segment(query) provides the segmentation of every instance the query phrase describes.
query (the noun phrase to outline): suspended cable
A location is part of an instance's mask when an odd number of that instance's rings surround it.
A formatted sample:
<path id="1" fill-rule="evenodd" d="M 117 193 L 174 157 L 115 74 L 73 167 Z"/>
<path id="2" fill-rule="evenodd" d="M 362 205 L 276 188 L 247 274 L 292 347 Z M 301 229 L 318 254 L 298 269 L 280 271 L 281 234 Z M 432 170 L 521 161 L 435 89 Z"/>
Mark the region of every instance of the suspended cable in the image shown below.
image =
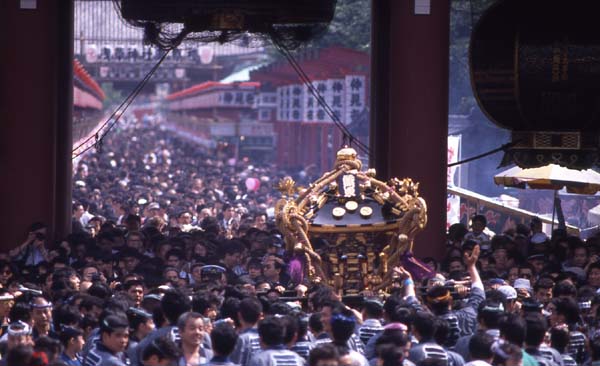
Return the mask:
<path id="1" fill-rule="evenodd" d="M 168 49 L 161 57 L 158 61 L 119 106 L 113 112 L 97 131 L 95 135 L 90 136 L 72 150 L 72 159 L 75 159 L 94 147 L 101 148 L 103 139 L 110 131 L 118 121 L 134 100 L 165 59 L 168 54 L 172 49 Z M 77 152 L 81 147 L 89 143 L 94 138 L 95 142 L 81 151 Z M 102 130 L 108 125 L 105 132 Z"/>
<path id="2" fill-rule="evenodd" d="M 276 47 L 285 57 L 305 85 L 337 127 L 343 133 L 343 141 L 347 140 L 351 143 L 353 142 L 359 149 L 369 157 L 371 156 L 370 148 L 355 137 L 349 130 L 340 120 L 336 113 L 335 113 L 324 99 L 318 90 L 312 85 L 312 81 L 304 71 L 300 65 L 286 47 L 285 47 L 278 41 L 277 37 L 272 37 L 274 43 Z"/>
<path id="3" fill-rule="evenodd" d="M 446 166 L 451 167 L 467 163 L 476 160 L 480 159 L 487 156 L 491 155 L 500 151 L 505 151 L 511 147 L 516 145 L 520 143 L 521 141 L 520 139 L 519 141 L 515 141 L 508 143 L 505 144 L 497 148 L 481 154 L 463 160 L 448 164 L 449 165 Z"/>
<path id="4" fill-rule="evenodd" d="M 290 62 L 296 71 L 307 86 L 310 92 L 324 109 L 334 123 L 341 131 L 345 140 L 348 140 L 351 145 L 353 140 L 358 148 L 370 157 L 370 149 L 362 142 L 354 137 L 347 127 L 340 121 L 336 113 L 332 110 L 316 88 L 312 84 L 312 82 L 308 76 L 304 72 L 301 67 L 289 52 L 285 52 L 290 58 Z"/>
<path id="5" fill-rule="evenodd" d="M 164 60 L 168 53 L 168 50 L 150 70 L 140 82 L 136 86 L 120 105 L 119 105 L 98 130 L 99 133 L 105 126 L 109 124 L 111 120 L 123 107 L 127 103 L 131 100 L 135 98 Z M 77 151 L 80 147 L 84 145 L 94 138 L 96 136 L 90 136 L 79 145 L 73 149 L 73 152 Z"/>

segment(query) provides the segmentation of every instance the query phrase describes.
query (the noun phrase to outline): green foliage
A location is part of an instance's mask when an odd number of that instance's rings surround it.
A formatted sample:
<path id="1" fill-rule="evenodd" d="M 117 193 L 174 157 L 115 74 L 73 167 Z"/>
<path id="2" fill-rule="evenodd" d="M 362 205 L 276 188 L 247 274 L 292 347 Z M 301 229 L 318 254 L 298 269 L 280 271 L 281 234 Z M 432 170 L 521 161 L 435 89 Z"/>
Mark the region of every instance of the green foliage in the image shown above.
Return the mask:
<path id="1" fill-rule="evenodd" d="M 471 87 L 468 60 L 468 53 L 471 31 L 481 15 L 495 0 L 451 0 L 450 31 L 450 85 L 449 108 L 451 114 L 468 114 L 476 104 Z M 307 46 L 302 47 L 299 51 L 313 47 L 322 48 L 337 45 L 368 52 L 370 48 L 371 26 L 371 0 L 338 0 L 335 16 L 327 31 L 321 38 L 317 39 Z M 268 53 L 275 59 L 280 59 L 279 55 L 272 51 Z"/>
<path id="2" fill-rule="evenodd" d="M 336 45 L 364 51 L 369 51 L 370 47 L 371 23 L 371 0 L 338 0 L 337 3 L 335 16 L 325 34 L 314 42 L 313 46 L 323 48 Z"/>
<path id="3" fill-rule="evenodd" d="M 362 51 L 369 52 L 371 39 L 371 0 L 337 0 L 336 9 L 334 18 L 325 32 L 293 53 L 298 53 L 315 48 L 326 48 L 332 46 L 340 46 Z M 282 55 L 273 47 L 267 47 L 266 52 L 269 59 L 274 62 L 284 59 Z"/>

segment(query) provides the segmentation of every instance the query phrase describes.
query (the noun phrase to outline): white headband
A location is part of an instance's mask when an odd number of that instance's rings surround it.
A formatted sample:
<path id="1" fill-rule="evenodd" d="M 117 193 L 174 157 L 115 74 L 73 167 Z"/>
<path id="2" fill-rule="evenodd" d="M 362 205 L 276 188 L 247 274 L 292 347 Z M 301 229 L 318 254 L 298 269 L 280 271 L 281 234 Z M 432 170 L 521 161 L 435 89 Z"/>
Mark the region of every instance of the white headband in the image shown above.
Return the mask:
<path id="1" fill-rule="evenodd" d="M 26 323 L 21 321 L 17 321 L 17 322 L 10 324 L 8 328 L 8 335 L 13 336 L 26 336 L 31 334 L 31 330 L 30 326 Z M 19 328 L 17 329 L 14 328 Z"/>
<path id="2" fill-rule="evenodd" d="M 0 295 L 0 301 L 11 300 L 15 299 L 13 295 L 9 293 L 4 293 L 6 294 Z"/>

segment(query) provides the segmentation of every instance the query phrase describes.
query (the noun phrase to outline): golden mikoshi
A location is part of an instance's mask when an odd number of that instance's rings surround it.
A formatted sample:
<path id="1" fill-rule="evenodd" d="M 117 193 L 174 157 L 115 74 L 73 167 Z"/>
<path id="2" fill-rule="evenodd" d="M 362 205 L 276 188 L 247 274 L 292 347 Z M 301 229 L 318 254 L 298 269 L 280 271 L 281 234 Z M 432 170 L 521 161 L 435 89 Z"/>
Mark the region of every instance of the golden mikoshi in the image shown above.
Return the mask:
<path id="1" fill-rule="evenodd" d="M 278 188 L 282 195 L 275 208 L 276 222 L 285 239 L 286 249 L 303 259 L 305 275 L 313 282 L 323 281 L 333 286 L 343 295 L 359 294 L 364 291 L 383 291 L 391 286 L 393 279 L 391 268 L 400 265 L 402 255 L 411 251 L 415 235 L 424 228 L 427 222 L 426 202 L 418 194 L 419 185 L 410 178 L 399 179 L 393 178 L 386 182 L 375 179 L 375 169 L 362 170 L 362 164 L 353 148 L 345 147 L 338 151 L 333 169 L 325 173 L 306 188 L 299 188 L 290 177 L 280 180 Z"/>

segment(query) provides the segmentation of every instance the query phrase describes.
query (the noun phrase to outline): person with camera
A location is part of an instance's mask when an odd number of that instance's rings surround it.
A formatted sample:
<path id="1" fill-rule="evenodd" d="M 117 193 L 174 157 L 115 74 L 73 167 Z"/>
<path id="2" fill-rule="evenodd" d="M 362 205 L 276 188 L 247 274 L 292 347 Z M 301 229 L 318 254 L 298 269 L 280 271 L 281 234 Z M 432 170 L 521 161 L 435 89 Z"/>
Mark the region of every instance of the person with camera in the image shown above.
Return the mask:
<path id="1" fill-rule="evenodd" d="M 46 238 L 47 226 L 39 221 L 30 226 L 27 239 L 19 246 L 9 251 L 9 256 L 14 262 L 18 262 L 25 266 L 37 266 L 40 262 L 49 261 L 48 252 L 45 246 Z"/>

